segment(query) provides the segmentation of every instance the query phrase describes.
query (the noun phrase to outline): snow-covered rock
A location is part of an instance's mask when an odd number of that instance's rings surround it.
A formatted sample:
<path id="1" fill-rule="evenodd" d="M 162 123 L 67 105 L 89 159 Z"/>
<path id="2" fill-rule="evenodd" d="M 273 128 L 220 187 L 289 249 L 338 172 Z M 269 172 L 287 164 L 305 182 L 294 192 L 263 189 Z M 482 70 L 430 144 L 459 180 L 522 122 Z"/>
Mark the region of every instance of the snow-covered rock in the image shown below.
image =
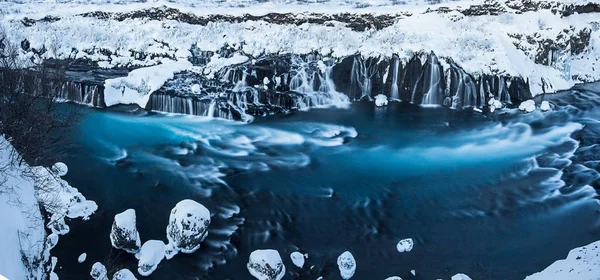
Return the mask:
<path id="1" fill-rule="evenodd" d="M 473 280 L 470 277 L 465 274 L 459 273 L 451 277 L 451 280 Z"/>
<path id="2" fill-rule="evenodd" d="M 171 211 L 167 228 L 167 237 L 169 241 L 166 250 L 166 257 L 169 259 L 179 252 L 188 253 L 192 253 L 200 248 L 200 244 L 206 237 L 208 233 L 208 227 L 211 221 L 210 211 L 201 204 L 192 200 L 187 199 L 179 202 Z"/>
<path id="3" fill-rule="evenodd" d="M 201 88 L 199 84 L 193 84 L 191 88 L 192 93 L 196 94 L 200 94 L 201 92 Z"/>
<path id="4" fill-rule="evenodd" d="M 540 107 L 541 110 L 544 111 L 549 111 L 551 109 L 550 105 L 548 101 L 542 101 Z"/>
<path id="5" fill-rule="evenodd" d="M 414 269 L 410 271 L 413 276 L 416 276 L 416 269 L 415 271 Z"/>
<path id="6" fill-rule="evenodd" d="M 99 262 L 97 262 L 93 264 L 90 272 L 90 275 L 93 279 L 98 280 L 108 280 L 107 274 L 107 270 L 105 266 Z"/>
<path id="7" fill-rule="evenodd" d="M 129 209 L 121 213 L 116 214 L 113 222 L 111 231 L 110 236 L 111 243 L 114 248 L 118 249 L 122 249 L 130 253 L 135 253 L 139 251 L 141 243 L 140 237 L 136 225 L 136 215 L 135 210 Z"/>
<path id="8" fill-rule="evenodd" d="M 382 94 L 379 94 L 375 96 L 375 104 L 378 108 L 379 107 L 383 106 L 388 105 L 388 101 L 387 96 L 386 96 Z"/>
<path id="9" fill-rule="evenodd" d="M 600 240 L 587 245 L 573 249 L 568 254 L 566 258 L 555 262 L 542 271 L 526 277 L 526 280 L 564 280 L 576 279 L 579 280 L 595 280 L 599 279 L 600 273 Z"/>
<path id="10" fill-rule="evenodd" d="M 251 253 L 249 257 L 249 261 L 247 265 L 247 269 L 251 275 L 259 280 L 278 280 L 282 279 L 286 272 L 286 270 L 278 251 L 270 249 L 266 249 L 264 250 L 256 250 Z"/>
<path id="11" fill-rule="evenodd" d="M 154 271 L 165 256 L 165 245 L 163 241 L 157 240 L 147 240 L 142 246 L 140 250 L 136 255 L 139 261 L 138 264 L 138 273 L 143 276 L 148 276 Z"/>
<path id="12" fill-rule="evenodd" d="M 300 268 L 302 268 L 305 262 L 305 255 L 299 252 L 294 252 L 290 254 L 290 257 L 294 265 Z"/>
<path id="13" fill-rule="evenodd" d="M 62 177 L 66 175 L 68 171 L 68 168 L 66 164 L 61 162 L 57 162 L 51 167 L 51 171 L 58 176 Z"/>
<path id="14" fill-rule="evenodd" d="M 131 271 L 127 269 L 122 269 L 118 271 L 113 275 L 112 280 L 137 280 L 137 279 Z"/>
<path id="15" fill-rule="evenodd" d="M 86 258 L 87 260 L 87 255 L 86 253 L 82 253 L 78 258 L 78 263 L 82 263 L 85 262 Z"/>
<path id="16" fill-rule="evenodd" d="M 397 276 L 392 276 L 385 279 L 386 280 L 402 280 L 402 278 Z"/>
<path id="17" fill-rule="evenodd" d="M 496 109 L 496 107 L 492 105 L 489 106 L 490 113 L 494 113 Z"/>
<path id="18" fill-rule="evenodd" d="M 356 270 L 356 262 L 353 256 L 349 251 L 346 251 L 340 255 L 337 260 L 337 264 L 340 272 L 341 277 L 344 279 L 350 279 L 354 274 Z"/>
<path id="19" fill-rule="evenodd" d="M 536 107 L 535 102 L 534 100 L 526 100 L 528 101 L 524 101 L 519 105 L 518 109 L 525 112 L 530 113 L 534 111 L 535 111 Z"/>
<path id="20" fill-rule="evenodd" d="M 412 239 L 413 238 L 408 238 L 400 240 L 397 244 L 396 247 L 396 248 L 400 253 L 405 252 L 409 252 L 413 249 L 414 243 Z"/>

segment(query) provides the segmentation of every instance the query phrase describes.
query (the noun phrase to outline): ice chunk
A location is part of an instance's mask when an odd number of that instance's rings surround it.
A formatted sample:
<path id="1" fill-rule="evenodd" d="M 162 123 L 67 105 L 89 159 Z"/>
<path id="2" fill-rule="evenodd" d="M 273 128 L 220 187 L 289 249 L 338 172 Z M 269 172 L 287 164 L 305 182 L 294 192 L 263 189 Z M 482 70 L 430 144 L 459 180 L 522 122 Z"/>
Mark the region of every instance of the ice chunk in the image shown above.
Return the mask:
<path id="1" fill-rule="evenodd" d="M 58 176 L 62 177 L 66 175 L 68 171 L 68 169 L 67 165 L 61 162 L 57 162 L 51 167 L 51 171 Z"/>
<path id="2" fill-rule="evenodd" d="M 414 243 L 412 239 L 411 238 L 408 238 L 400 240 L 396 246 L 397 249 L 399 253 L 405 252 L 409 252 L 413 249 Z"/>
<path id="3" fill-rule="evenodd" d="M 300 268 L 302 268 L 305 262 L 305 257 L 302 253 L 298 252 L 294 252 L 290 254 L 290 257 L 294 265 L 295 265 Z"/>
<path id="4" fill-rule="evenodd" d="M 82 263 L 85 262 L 86 258 L 87 258 L 87 254 L 86 253 L 82 253 L 78 258 L 78 263 Z"/>
<path id="5" fill-rule="evenodd" d="M 90 275 L 93 279 L 98 280 L 108 280 L 106 267 L 102 264 L 99 262 L 95 262 L 97 263 L 94 263 L 90 272 Z"/>
<path id="6" fill-rule="evenodd" d="M 200 94 L 201 92 L 201 88 L 199 84 L 194 84 L 193 86 L 192 84 L 191 90 L 193 94 Z"/>
<path id="7" fill-rule="evenodd" d="M 465 274 L 459 273 L 451 277 L 451 280 L 473 280 L 470 277 Z"/>
<path id="8" fill-rule="evenodd" d="M 379 95 L 375 96 L 375 105 L 379 107 L 383 106 L 388 105 L 388 103 L 387 96 L 386 96 L 382 94 L 377 94 Z"/>
<path id="9" fill-rule="evenodd" d="M 166 251 L 166 256 L 168 260 L 180 251 L 184 253 L 192 253 L 200 248 L 200 244 L 206 237 L 208 233 L 208 227 L 211 221 L 209 210 L 201 204 L 192 200 L 187 199 L 179 202 L 172 210 L 169 219 L 169 223 L 167 227 L 167 237 L 169 241 Z"/>
<path id="10" fill-rule="evenodd" d="M 413 276 L 416 276 L 416 269 L 415 271 L 414 269 L 410 271 Z"/>
<path id="11" fill-rule="evenodd" d="M 337 262 L 340 272 L 341 277 L 344 279 L 349 279 L 354 275 L 356 268 L 356 262 L 352 254 L 348 251 L 347 251 L 343 253 L 338 257 Z"/>
<path id="12" fill-rule="evenodd" d="M 122 269 L 118 271 L 113 275 L 112 280 L 137 280 L 137 279 L 131 271 L 127 269 Z"/>
<path id="13" fill-rule="evenodd" d="M 270 249 L 263 250 L 256 250 L 250 254 L 249 261 L 247 265 L 248 270 L 252 276 L 260 280 L 278 280 L 282 279 L 286 272 L 286 270 L 278 251 Z"/>
<path id="14" fill-rule="evenodd" d="M 115 216 L 110 235 L 111 242 L 113 247 L 118 249 L 122 249 L 130 253 L 135 253 L 139 251 L 141 243 L 140 239 L 139 234 L 136 227 L 136 217 L 135 210 L 131 209 L 125 211 L 116 215 Z"/>
<path id="15" fill-rule="evenodd" d="M 544 111 L 549 111 L 551 109 L 550 105 L 548 101 L 542 101 L 540 107 L 541 110 Z"/>
<path id="16" fill-rule="evenodd" d="M 143 276 L 148 276 L 154 271 L 165 256 L 165 245 L 163 241 L 157 240 L 147 240 L 142 246 L 140 251 L 136 254 L 136 258 L 139 260 L 138 265 L 138 273 Z"/>
<path id="17" fill-rule="evenodd" d="M 528 113 L 534 112 L 536 108 L 535 105 L 535 101 L 533 100 L 528 100 L 521 103 L 518 108 L 519 110 L 524 111 Z"/>

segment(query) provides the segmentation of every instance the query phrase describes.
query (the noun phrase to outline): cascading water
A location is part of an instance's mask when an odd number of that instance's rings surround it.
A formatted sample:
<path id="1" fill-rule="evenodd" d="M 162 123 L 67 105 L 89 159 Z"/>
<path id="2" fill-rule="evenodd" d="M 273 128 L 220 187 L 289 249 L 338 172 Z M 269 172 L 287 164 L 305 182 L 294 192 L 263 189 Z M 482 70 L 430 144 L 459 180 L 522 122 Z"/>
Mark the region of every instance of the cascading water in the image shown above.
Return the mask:
<path id="1" fill-rule="evenodd" d="M 422 80 L 424 85 L 423 90 L 424 94 L 422 104 L 429 105 L 441 105 L 443 101 L 443 90 L 442 83 L 443 71 L 437 57 L 433 53 L 429 55 L 428 59 L 424 68 L 423 76 Z"/>
<path id="2" fill-rule="evenodd" d="M 400 98 L 399 94 L 398 79 L 400 63 L 400 60 L 398 56 L 394 55 L 392 59 L 393 62 L 392 73 L 391 97 L 391 99 L 395 100 L 399 100 Z"/>

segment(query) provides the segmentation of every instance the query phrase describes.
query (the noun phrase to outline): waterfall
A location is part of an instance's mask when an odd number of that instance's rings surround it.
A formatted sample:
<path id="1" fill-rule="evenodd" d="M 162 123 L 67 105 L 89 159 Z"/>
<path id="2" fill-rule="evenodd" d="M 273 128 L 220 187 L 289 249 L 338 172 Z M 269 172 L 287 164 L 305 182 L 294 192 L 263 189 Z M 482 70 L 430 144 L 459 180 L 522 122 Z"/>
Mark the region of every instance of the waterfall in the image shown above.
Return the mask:
<path id="1" fill-rule="evenodd" d="M 422 104 L 429 105 L 441 105 L 443 101 L 442 78 L 443 72 L 436 56 L 432 52 L 428 58 L 423 74 L 424 92 Z"/>
<path id="2" fill-rule="evenodd" d="M 351 93 L 351 97 L 355 100 L 360 100 L 366 97 L 370 100 L 372 92 L 372 79 L 377 72 L 377 65 L 379 61 L 379 58 L 370 58 L 364 59 L 358 55 L 354 57 L 351 74 L 351 85 L 353 90 L 359 89 L 359 91 L 355 93 Z M 360 94 L 359 98 L 356 98 L 358 92 Z"/>
<path id="3" fill-rule="evenodd" d="M 215 108 L 216 104 L 216 101 L 212 100 L 208 108 L 206 116 L 211 118 L 214 117 Z"/>
<path id="4" fill-rule="evenodd" d="M 391 98 L 392 100 L 396 100 L 400 99 L 399 94 L 398 80 L 399 70 L 400 60 L 398 56 L 394 55 L 393 60 L 393 64 L 391 92 Z"/>

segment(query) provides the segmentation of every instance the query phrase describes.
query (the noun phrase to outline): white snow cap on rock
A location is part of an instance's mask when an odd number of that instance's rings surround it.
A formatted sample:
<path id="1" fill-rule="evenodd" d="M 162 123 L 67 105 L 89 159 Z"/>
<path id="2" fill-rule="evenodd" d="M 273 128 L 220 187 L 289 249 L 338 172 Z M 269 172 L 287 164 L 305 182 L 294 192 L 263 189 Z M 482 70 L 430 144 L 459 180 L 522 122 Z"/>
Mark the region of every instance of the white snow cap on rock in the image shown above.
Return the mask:
<path id="1" fill-rule="evenodd" d="M 402 278 L 397 276 L 392 276 L 385 279 L 386 280 L 402 280 Z"/>
<path id="2" fill-rule="evenodd" d="M 78 258 L 78 263 L 82 263 L 85 262 L 86 258 L 87 260 L 87 255 L 86 253 L 82 253 Z"/>
<path id="3" fill-rule="evenodd" d="M 600 271 L 600 241 L 596 241 L 588 245 L 576 248 L 571 250 L 566 258 L 555 262 L 542 271 L 526 277 L 525 280 L 549 280 L 553 279 L 568 280 L 572 279 L 583 280 L 595 280 L 599 279 Z"/>
<path id="4" fill-rule="evenodd" d="M 542 101 L 540 107 L 541 110 L 544 111 L 549 111 L 551 109 L 550 105 L 548 101 Z"/>
<path id="5" fill-rule="evenodd" d="M 470 277 L 465 274 L 459 273 L 451 277 L 451 280 L 473 280 Z"/>
<path id="6" fill-rule="evenodd" d="M 57 162 L 51 167 L 51 171 L 58 176 L 62 177 L 66 175 L 68 171 L 68 168 L 66 164 L 61 162 Z"/>
<path id="7" fill-rule="evenodd" d="M 346 251 L 340 255 L 337 260 L 338 267 L 340 271 L 340 274 L 343 279 L 350 279 L 354 274 L 356 270 L 356 262 L 353 256 L 349 251 Z"/>
<path id="8" fill-rule="evenodd" d="M 127 269 L 122 269 L 118 271 L 113 275 L 112 280 L 137 280 L 137 279 L 131 271 Z"/>
<path id="9" fill-rule="evenodd" d="M 200 244 L 206 237 L 208 233 L 208 227 L 211 221 L 209 210 L 201 204 L 188 198 L 179 202 L 171 211 L 169 219 L 169 223 L 166 230 L 169 243 L 165 251 L 167 259 L 171 259 L 177 252 L 192 253 L 200 248 Z"/>
<path id="10" fill-rule="evenodd" d="M 110 238 L 112 246 L 117 249 L 122 249 L 130 253 L 135 253 L 139 251 L 141 243 L 140 237 L 136 227 L 136 215 L 135 210 L 129 209 L 125 211 L 116 215 L 115 216 L 110 235 Z"/>
<path id="11" fill-rule="evenodd" d="M 305 255 L 299 252 L 294 252 L 290 254 L 290 257 L 294 265 L 300 268 L 302 268 L 305 262 Z"/>
<path id="12" fill-rule="evenodd" d="M 396 246 L 398 252 L 409 252 L 413 249 L 414 243 L 412 239 L 413 238 L 407 238 L 399 241 Z"/>
<path id="13" fill-rule="evenodd" d="M 387 96 L 386 96 L 382 94 L 379 94 L 375 96 L 375 105 L 379 107 L 383 106 L 388 105 L 388 101 Z"/>
<path id="14" fill-rule="evenodd" d="M 266 249 L 264 250 L 256 250 L 251 253 L 249 257 L 249 261 L 247 265 L 247 269 L 251 275 L 259 280 L 278 280 L 282 279 L 286 272 L 286 270 L 278 251 L 271 249 Z"/>
<path id="15" fill-rule="evenodd" d="M 192 85 L 191 89 L 192 93 L 196 94 L 200 94 L 201 92 L 201 88 L 199 84 L 195 84 L 193 85 Z"/>
<path id="16" fill-rule="evenodd" d="M 102 264 L 99 262 L 97 262 L 92 265 L 92 268 L 90 272 L 90 275 L 93 279 L 98 280 L 108 280 L 106 267 Z"/>
<path id="17" fill-rule="evenodd" d="M 533 100 L 526 100 L 528 101 L 524 101 L 519 105 L 518 109 L 525 112 L 530 113 L 536 110 L 535 101 Z"/>
<path id="18" fill-rule="evenodd" d="M 147 240 L 142 246 L 140 250 L 136 255 L 136 258 L 139 260 L 138 265 L 138 273 L 143 276 L 149 276 L 153 272 L 154 272 L 158 265 L 162 260 L 165 256 L 165 245 L 163 241 L 157 240 Z"/>

